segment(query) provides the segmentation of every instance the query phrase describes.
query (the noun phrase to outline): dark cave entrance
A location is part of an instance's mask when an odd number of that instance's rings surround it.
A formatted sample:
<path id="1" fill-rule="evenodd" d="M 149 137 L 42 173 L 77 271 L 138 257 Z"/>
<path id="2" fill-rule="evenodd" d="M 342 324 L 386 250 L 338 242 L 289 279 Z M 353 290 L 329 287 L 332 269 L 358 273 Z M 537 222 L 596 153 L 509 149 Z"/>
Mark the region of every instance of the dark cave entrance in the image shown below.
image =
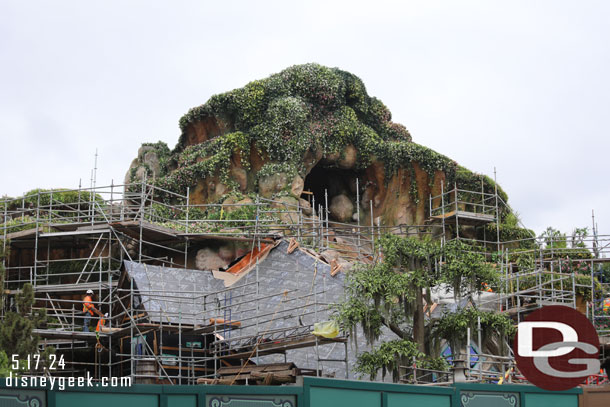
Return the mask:
<path id="1" fill-rule="evenodd" d="M 317 164 L 306 177 L 304 183 L 304 192 L 301 197 L 311 203 L 315 203 L 316 214 L 321 207 L 326 210 L 326 202 L 331 208 L 342 207 L 341 211 L 335 210 L 331 210 L 330 217 L 338 221 L 352 221 L 352 215 L 356 213 L 357 191 L 357 179 L 360 192 L 360 199 L 362 199 L 363 183 L 364 172 L 360 171 L 342 169 L 334 167 L 327 167 Z M 352 204 L 352 214 L 346 216 L 349 206 L 344 198 L 347 198 Z M 337 204 L 342 200 L 344 201 L 342 205 Z"/>

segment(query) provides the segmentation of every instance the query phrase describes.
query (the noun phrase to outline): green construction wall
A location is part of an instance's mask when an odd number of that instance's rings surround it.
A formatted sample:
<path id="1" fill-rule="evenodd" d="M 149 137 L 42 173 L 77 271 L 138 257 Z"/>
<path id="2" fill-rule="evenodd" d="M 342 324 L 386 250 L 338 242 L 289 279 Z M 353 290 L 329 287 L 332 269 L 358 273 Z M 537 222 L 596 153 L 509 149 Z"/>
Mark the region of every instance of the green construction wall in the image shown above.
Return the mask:
<path id="1" fill-rule="evenodd" d="M 533 393 L 529 394 L 525 394 L 525 407 L 571 407 L 578 406 L 578 396 L 571 394 L 566 395 L 558 394 L 546 394 Z M 610 399 L 607 404 L 610 406 Z"/>
<path id="2" fill-rule="evenodd" d="M 324 388 L 320 387 L 311 387 L 309 395 L 310 397 L 310 406 L 323 407 L 336 407 L 342 405 L 353 407 L 382 407 L 382 397 L 380 392 L 376 391 L 368 391 L 348 389 Z"/>
<path id="3" fill-rule="evenodd" d="M 447 395 L 434 395 L 416 394 L 394 393 L 387 393 L 386 400 L 387 404 L 383 407 L 396 407 L 415 406 L 438 407 L 451 407 L 451 396 Z"/>
<path id="4" fill-rule="evenodd" d="M 336 407 L 340 406 L 361 407 L 394 407 L 411 406 L 434 407 L 451 407 L 452 400 L 455 390 L 450 388 L 381 383 L 375 383 L 364 381 L 352 381 L 312 378 L 308 378 L 304 380 L 303 397 L 303 403 L 299 407 Z"/>
<path id="5" fill-rule="evenodd" d="M 159 406 L 159 396 L 152 394 L 121 394 L 90 392 L 85 393 L 79 392 L 55 391 L 55 402 L 57 407 L 136 407 L 140 406 L 155 407 Z"/>
<path id="6" fill-rule="evenodd" d="M 169 395 L 167 398 L 167 407 L 197 407 L 197 395 Z"/>
<path id="7" fill-rule="evenodd" d="M 18 399 L 19 393 L 39 397 L 41 407 L 208 407 L 212 404 L 221 407 L 334 407 L 344 406 L 355 407 L 524 407 L 578 407 L 578 396 L 582 391 L 578 388 L 563 392 L 547 392 L 534 386 L 514 385 L 472 384 L 461 383 L 450 387 L 421 386 L 305 377 L 301 386 L 224 386 L 210 385 L 188 386 L 153 385 L 137 385 L 121 388 L 67 388 L 63 391 L 35 388 L 26 390 L 7 387 L 0 378 L 0 407 L 23 407 L 23 402 Z"/>
<path id="8" fill-rule="evenodd" d="M 554 392 L 546 391 L 532 385 L 516 385 L 510 384 L 506 385 L 480 384 L 469 384 L 461 383 L 455 385 L 456 391 L 453 400 L 452 407 L 562 407 L 578 407 L 578 395 L 582 393 L 582 389 L 576 388 L 561 392 Z M 511 399 L 510 395 L 516 396 Z"/>
<path id="9" fill-rule="evenodd" d="M 100 393 L 64 392 L 55 392 L 55 401 L 56 407 L 81 407 L 84 405 L 87 407 L 138 407 L 142 406 L 151 407 L 163 406 L 170 407 L 198 407 L 198 397 L 196 394 L 178 395 L 168 395 L 162 396 L 158 394 L 127 394 L 123 393 L 117 394 Z"/>

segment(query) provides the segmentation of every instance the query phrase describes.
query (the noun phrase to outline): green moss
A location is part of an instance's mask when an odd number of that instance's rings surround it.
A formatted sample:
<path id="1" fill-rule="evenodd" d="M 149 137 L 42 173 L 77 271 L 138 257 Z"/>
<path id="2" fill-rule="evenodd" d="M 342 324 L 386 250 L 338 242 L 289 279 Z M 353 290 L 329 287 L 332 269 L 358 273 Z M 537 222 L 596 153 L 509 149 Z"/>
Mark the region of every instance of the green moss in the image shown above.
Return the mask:
<path id="1" fill-rule="evenodd" d="M 475 191 L 481 191 L 482 187 L 485 193 L 493 194 L 495 190 L 496 184 L 490 177 L 482 174 L 475 173 L 461 166 L 458 166 L 455 176 L 455 181 L 460 189 Z M 508 201 L 508 196 L 498 184 L 497 189 L 498 195 L 506 204 Z M 449 188 L 454 187 L 451 184 Z"/>
<path id="2" fill-rule="evenodd" d="M 250 150 L 250 135 L 240 132 L 233 133 L 225 134 L 197 145 L 186 147 L 177 157 L 177 168 L 171 174 L 156 181 L 157 185 L 166 190 L 182 192 L 188 187 L 196 186 L 198 180 L 204 178 L 216 175 L 220 176 L 221 181 L 230 185 L 229 171 L 232 155 L 239 154 L 240 162 L 245 169 L 249 169 L 248 154 Z"/>
<path id="3" fill-rule="evenodd" d="M 295 162 L 301 160 L 304 154 L 312 145 L 312 136 L 307 127 L 310 112 L 305 103 L 298 98 L 289 96 L 276 99 L 270 103 L 262 123 L 252 128 L 251 132 L 256 143 L 258 150 L 264 154 L 268 154 L 269 158 L 274 161 Z"/>
<path id="4" fill-rule="evenodd" d="M 25 230 L 34 229 L 36 226 L 36 218 L 28 215 L 27 216 L 14 218 L 1 225 L 6 228 L 7 233 L 12 233 L 21 231 Z"/>
<path id="5" fill-rule="evenodd" d="M 536 247 L 535 240 L 536 235 L 532 230 L 504 223 L 499 224 L 500 241 L 504 242 L 519 241 L 519 247 L 523 249 L 532 249 Z M 487 233 L 490 233 L 494 237 L 496 233 L 496 223 L 490 223 L 486 225 Z"/>
<path id="6" fill-rule="evenodd" d="M 42 206 L 50 205 L 52 195 L 53 205 L 70 204 L 78 203 L 80 199 L 82 203 L 90 202 L 89 191 L 67 190 L 62 188 L 46 189 L 38 188 L 29 191 L 24 194 L 23 198 L 15 198 L 15 203 L 18 204 L 25 203 L 25 207 L 38 205 L 38 203 Z M 102 204 L 104 201 L 100 195 L 96 194 L 94 200 Z M 41 197 L 37 197 L 39 193 Z"/>
<path id="7" fill-rule="evenodd" d="M 353 144 L 358 152 L 357 163 L 358 169 L 366 168 L 374 158 L 384 162 L 387 181 L 401 168 L 408 168 L 413 174 L 413 163 L 417 163 L 428 174 L 431 185 L 437 171 L 444 171 L 449 183 L 457 182 L 460 188 L 479 191 L 482 180 L 486 191 L 493 192 L 495 184 L 487 177 L 473 173 L 458 166 L 454 161 L 423 146 L 411 142 L 411 135 L 405 127 L 391 121 L 391 112 L 379 99 L 369 96 L 363 82 L 356 76 L 348 72 L 315 64 L 293 66 L 267 78 L 251 82 L 241 88 L 213 96 L 203 105 L 191 109 L 180 120 L 181 137 L 177 147 L 172 154 L 177 166 L 162 182 L 165 187 L 183 193 L 187 186 L 194 186 L 199 179 L 219 174 L 225 178 L 230 154 L 214 143 L 224 144 L 225 134 L 193 147 L 185 147 L 186 134 L 191 131 L 193 123 L 210 119 L 217 123 L 230 134 L 240 134 L 260 152 L 267 162 L 288 164 L 304 175 L 303 158 L 307 152 L 321 152 L 323 156 L 341 154 L 347 145 Z M 418 200 L 418 187 L 413 176 L 410 194 Z M 500 190 L 504 201 L 506 195 Z"/>
<path id="8" fill-rule="evenodd" d="M 289 163 L 266 163 L 257 174 L 257 180 L 266 177 L 270 175 L 282 173 L 286 174 L 287 179 L 291 179 L 298 173 L 297 168 L 293 165 Z"/>
<path id="9" fill-rule="evenodd" d="M 152 151 L 156 153 L 159 160 L 160 168 L 160 173 L 155 175 L 159 177 L 165 176 L 169 172 L 170 166 L 172 162 L 172 155 L 170 150 L 166 143 L 161 141 L 156 142 L 158 143 L 143 143 L 142 146 L 145 147 L 152 147 Z M 142 159 L 144 158 L 140 157 Z"/>
<path id="10" fill-rule="evenodd" d="M 389 109 L 378 99 L 374 97 L 371 97 L 369 103 L 368 109 L 368 113 L 364 118 L 367 124 L 379 131 L 381 129 L 385 126 L 385 124 L 390 122 L 391 118 L 391 113 Z"/>
<path id="11" fill-rule="evenodd" d="M 194 208 L 190 210 L 188 230 L 192 233 L 214 233 L 222 231 L 225 228 L 242 228 L 256 225 L 257 212 L 260 221 L 271 223 L 275 223 L 279 221 L 278 217 L 274 214 L 270 213 L 271 207 L 269 204 L 259 204 L 260 213 L 254 205 L 244 206 L 230 210 L 223 206 L 213 206 L 202 208 Z M 168 211 L 166 206 L 158 205 L 154 205 L 153 211 L 146 214 L 147 219 L 156 224 L 167 228 L 182 232 L 186 232 L 186 212 L 180 212 L 172 213 Z M 221 219 L 231 221 L 230 225 L 214 222 Z"/>
<path id="12" fill-rule="evenodd" d="M 151 151 L 155 153 L 159 161 L 159 173 L 154 174 L 155 178 L 163 177 L 167 175 L 175 164 L 175 159 L 166 143 L 159 141 L 156 143 L 143 143 L 139 154 L 138 159 L 140 162 L 138 167 L 134 167 L 130 169 L 129 179 L 131 183 L 141 182 L 142 180 L 136 178 L 136 172 L 139 167 L 144 167 L 148 177 L 152 177 L 154 172 L 148 163 L 144 162 L 145 155 Z"/>
<path id="13" fill-rule="evenodd" d="M 454 180 L 457 167 L 457 163 L 449 158 L 430 149 L 415 143 L 400 141 L 388 141 L 379 145 L 376 150 L 377 158 L 384 162 L 385 166 L 386 180 L 396 174 L 399 168 L 408 166 L 412 167 L 414 163 L 418 163 L 421 169 L 425 171 L 432 181 L 436 171 L 443 171 L 449 180 Z"/>

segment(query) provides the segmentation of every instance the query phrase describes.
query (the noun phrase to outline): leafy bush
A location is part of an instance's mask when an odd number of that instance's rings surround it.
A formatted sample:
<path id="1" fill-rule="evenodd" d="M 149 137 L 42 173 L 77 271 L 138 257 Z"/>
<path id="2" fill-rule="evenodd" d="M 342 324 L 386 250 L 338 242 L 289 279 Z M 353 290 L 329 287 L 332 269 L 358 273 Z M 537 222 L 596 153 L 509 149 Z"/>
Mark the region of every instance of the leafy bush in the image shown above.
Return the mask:
<path id="1" fill-rule="evenodd" d="M 418 351 L 417 344 L 407 339 L 401 339 L 399 340 L 394 340 L 383 343 L 369 352 L 364 352 L 359 355 L 355 368 L 356 371 L 363 374 L 369 375 L 370 380 L 374 380 L 379 370 L 382 370 L 382 376 L 385 378 L 387 372 L 391 373 L 396 382 L 399 376 L 399 366 L 410 364 L 413 358 L 423 358 L 424 354 Z"/>
<path id="2" fill-rule="evenodd" d="M 60 206 L 63 204 L 77 204 L 81 201 L 81 209 L 93 198 L 93 200 L 99 203 L 103 203 L 104 201 L 102 197 L 97 194 L 93 197 L 91 197 L 89 191 L 68 190 L 61 188 L 45 189 L 37 188 L 24 193 L 23 197 L 14 198 L 13 208 L 21 207 L 22 202 L 26 208 L 30 207 L 34 207 L 38 205 L 42 206 L 46 206 L 50 205 L 52 196 L 54 206 L 56 205 Z M 40 193 L 40 199 L 38 196 Z"/>
<path id="3" fill-rule="evenodd" d="M 483 339 L 492 340 L 495 338 L 512 337 L 516 330 L 513 322 L 506 314 L 498 313 L 491 311 L 483 311 L 473 307 L 461 308 L 456 312 L 445 313 L 439 320 L 436 320 L 432 329 L 432 336 L 437 341 L 446 340 L 454 351 L 462 349 L 466 346 L 467 332 L 467 328 L 471 328 L 471 332 L 476 332 L 479 317 L 480 318 L 482 335 Z M 504 343 L 500 339 L 497 343 Z"/>

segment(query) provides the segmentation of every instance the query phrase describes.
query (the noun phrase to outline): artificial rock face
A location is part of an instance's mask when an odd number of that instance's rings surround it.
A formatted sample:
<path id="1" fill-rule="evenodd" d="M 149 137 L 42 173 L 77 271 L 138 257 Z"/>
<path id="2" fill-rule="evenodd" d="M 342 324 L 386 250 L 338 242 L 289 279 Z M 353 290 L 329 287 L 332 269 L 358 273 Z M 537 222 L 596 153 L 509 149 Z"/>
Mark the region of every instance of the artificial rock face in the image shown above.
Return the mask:
<path id="1" fill-rule="evenodd" d="M 311 207 L 328 206 L 334 220 L 347 221 L 354 219 L 358 204 L 362 222 L 379 217 L 386 225 L 409 224 L 422 224 L 427 216 L 428 196 L 440 194 L 442 181 L 446 186 L 457 182 L 462 188 L 480 191 L 482 183 L 487 192 L 493 192 L 494 184 L 489 178 L 471 173 L 450 159 L 414 142 L 405 127 L 391 121 L 391 113 L 381 101 L 368 95 L 362 81 L 351 73 L 314 64 L 294 66 L 264 79 L 251 82 L 242 88 L 211 97 L 206 104 L 192 109 L 180 119 L 181 136 L 175 149 L 171 152 L 164 143 L 146 144 L 130 167 L 126 178 L 138 182 L 145 174 L 162 188 L 184 194 L 189 187 L 192 203 L 215 203 L 255 194 L 270 198 L 290 197 Z"/>

